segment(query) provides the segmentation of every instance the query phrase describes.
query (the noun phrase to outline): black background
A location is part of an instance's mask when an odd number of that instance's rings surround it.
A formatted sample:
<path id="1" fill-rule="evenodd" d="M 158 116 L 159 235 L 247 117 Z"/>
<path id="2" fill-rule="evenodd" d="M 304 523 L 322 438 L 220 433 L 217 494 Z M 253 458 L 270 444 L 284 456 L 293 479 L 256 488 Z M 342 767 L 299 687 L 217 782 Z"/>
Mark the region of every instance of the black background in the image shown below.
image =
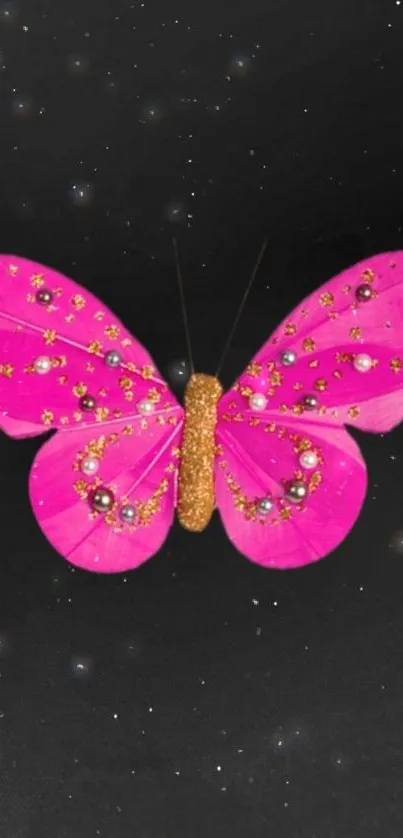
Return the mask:
<path id="1" fill-rule="evenodd" d="M 356 433 L 369 467 L 370 483 L 365 508 L 351 535 L 331 557 L 300 571 L 276 572 L 260 569 L 235 553 L 216 518 L 202 536 L 191 536 L 175 525 L 162 552 L 138 571 L 113 578 L 75 571 L 52 551 L 37 527 L 28 503 L 27 479 L 30 463 L 41 442 L 0 439 L 1 477 L 0 645 L 0 838 L 238 838 L 278 836 L 289 838 L 401 838 L 403 827 L 403 510 L 401 433 L 399 429 L 383 438 Z M 371 253 L 402 247 L 402 169 L 403 5 L 395 0 L 270 0 L 187 2 L 183 0 L 71 0 L 65 3 L 0 1 L 2 84 L 0 150 L 0 250 L 33 258 L 67 273 L 102 298 L 147 347 L 171 383 L 185 353 L 171 242 L 174 233 L 180 240 L 197 368 L 212 373 L 264 235 L 270 237 L 268 250 L 222 375 L 228 386 L 289 309 L 338 270 Z"/>

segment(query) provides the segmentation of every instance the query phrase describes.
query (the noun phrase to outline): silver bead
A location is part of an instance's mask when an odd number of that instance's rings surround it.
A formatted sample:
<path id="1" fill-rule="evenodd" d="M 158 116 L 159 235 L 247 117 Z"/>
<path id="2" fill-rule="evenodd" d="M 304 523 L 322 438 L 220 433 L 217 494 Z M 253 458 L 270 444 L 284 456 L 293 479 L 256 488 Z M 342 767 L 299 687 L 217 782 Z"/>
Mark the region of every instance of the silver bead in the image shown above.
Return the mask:
<path id="1" fill-rule="evenodd" d="M 40 375 L 47 374 L 51 370 L 52 366 L 52 362 L 50 356 L 38 356 L 34 361 L 33 365 L 36 372 Z"/>
<path id="2" fill-rule="evenodd" d="M 150 414 L 154 411 L 155 407 L 155 403 L 150 399 L 143 399 L 137 403 L 137 407 L 139 411 L 140 412 L 144 414 Z"/>
<path id="3" fill-rule="evenodd" d="M 293 481 L 287 486 L 286 496 L 289 501 L 296 504 L 301 503 L 305 498 L 307 493 L 307 489 L 304 483 L 300 481 Z"/>
<path id="4" fill-rule="evenodd" d="M 114 495 L 112 491 L 105 487 L 100 487 L 96 489 L 91 498 L 91 504 L 93 509 L 101 513 L 105 513 L 111 510 L 115 501 Z"/>
<path id="5" fill-rule="evenodd" d="M 263 515 L 267 515 L 272 510 L 273 506 L 273 502 L 270 498 L 266 497 L 260 500 L 258 506 L 258 512 Z"/>
<path id="6" fill-rule="evenodd" d="M 99 468 L 99 459 L 96 457 L 87 457 L 82 460 L 81 465 L 81 471 L 88 476 L 92 476 L 92 475 L 96 474 Z"/>
<path id="7" fill-rule="evenodd" d="M 372 357 L 365 353 L 359 353 L 354 357 L 353 364 L 354 368 L 359 372 L 365 372 L 369 371 L 372 367 Z"/>
<path id="8" fill-rule="evenodd" d="M 120 354 L 115 350 L 110 350 L 105 354 L 104 359 L 105 364 L 109 367 L 112 368 L 118 367 L 122 363 L 122 358 Z"/>
<path id="9" fill-rule="evenodd" d="M 283 366 L 291 366 L 295 364 L 297 360 L 297 354 L 293 350 L 289 349 L 282 352 L 280 356 L 280 361 Z"/>
<path id="10" fill-rule="evenodd" d="M 130 504 L 124 504 L 119 511 L 119 516 L 122 521 L 126 523 L 131 523 L 135 520 L 136 511 L 134 506 Z"/>
<path id="11" fill-rule="evenodd" d="M 249 399 L 249 405 L 250 409 L 257 411 L 263 411 L 266 407 L 267 403 L 267 399 L 263 393 L 253 393 Z"/>
<path id="12" fill-rule="evenodd" d="M 363 283 L 356 288 L 355 295 L 357 300 L 361 302 L 366 302 L 372 299 L 372 290 L 371 286 L 367 283 Z"/>
<path id="13" fill-rule="evenodd" d="M 316 467 L 318 463 L 318 457 L 314 450 L 308 450 L 303 452 L 299 458 L 299 462 L 302 467 L 306 469 L 312 469 Z"/>
<path id="14" fill-rule="evenodd" d="M 319 403 L 319 401 L 315 395 L 310 394 L 303 396 L 302 403 L 303 407 L 307 410 L 313 410 L 317 408 Z"/>

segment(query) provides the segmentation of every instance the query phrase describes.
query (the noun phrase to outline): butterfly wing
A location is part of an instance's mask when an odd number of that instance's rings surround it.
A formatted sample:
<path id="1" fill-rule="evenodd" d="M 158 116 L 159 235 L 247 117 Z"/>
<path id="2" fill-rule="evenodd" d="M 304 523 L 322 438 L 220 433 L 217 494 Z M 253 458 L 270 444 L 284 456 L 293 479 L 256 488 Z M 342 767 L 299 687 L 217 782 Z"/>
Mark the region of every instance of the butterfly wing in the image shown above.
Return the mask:
<path id="1" fill-rule="evenodd" d="M 227 533 L 239 550 L 251 559 L 261 564 L 283 568 L 299 566 L 319 559 L 337 546 L 353 526 L 364 500 L 366 487 L 366 470 L 359 448 L 342 425 L 350 424 L 367 431 L 379 432 L 389 430 L 401 421 L 403 414 L 403 253 L 380 254 L 346 270 L 305 299 L 281 325 L 257 354 L 231 390 L 223 396 L 219 406 L 216 502 Z"/>
<path id="2" fill-rule="evenodd" d="M 100 572 L 114 572 L 136 567 L 156 552 L 162 543 L 172 522 L 176 498 L 177 448 L 181 433 L 183 411 L 156 369 L 148 353 L 95 297 L 72 281 L 50 269 L 24 259 L 2 256 L 0 260 L 0 427 L 13 437 L 32 436 L 53 428 L 59 431 L 39 451 L 31 471 L 30 494 L 33 508 L 42 529 L 55 548 L 75 565 Z M 110 507 L 101 512 L 94 507 L 97 493 L 106 489 Z"/>
<path id="3" fill-rule="evenodd" d="M 182 425 L 161 425 L 148 418 L 146 428 L 142 417 L 131 416 L 114 423 L 103 423 L 100 427 L 59 433 L 43 445 L 34 462 L 30 476 L 30 496 L 33 509 L 42 530 L 56 550 L 73 564 L 87 570 L 110 573 L 124 571 L 137 567 L 153 555 L 161 547 L 172 524 L 176 502 L 177 444 Z M 105 489 L 111 493 L 113 501 L 106 513 L 95 510 L 92 503 L 98 492 Z M 83 473 L 83 463 L 99 462 L 99 468 L 96 474 Z"/>
<path id="4" fill-rule="evenodd" d="M 150 395 L 158 406 L 179 408 L 177 402 L 154 366 L 152 359 L 142 346 L 95 296 L 72 281 L 53 270 L 21 258 L 0 255 L 0 424 L 9 435 L 22 436 L 25 430 L 31 435 L 52 428 L 83 427 L 88 424 L 133 413 L 133 407 Z M 105 364 L 105 356 L 113 350 L 122 357 L 122 363 L 113 369 Z M 95 411 L 81 410 L 80 399 L 86 395 L 95 398 Z M 37 302 L 40 295 L 46 300 L 50 293 L 49 303 Z"/>

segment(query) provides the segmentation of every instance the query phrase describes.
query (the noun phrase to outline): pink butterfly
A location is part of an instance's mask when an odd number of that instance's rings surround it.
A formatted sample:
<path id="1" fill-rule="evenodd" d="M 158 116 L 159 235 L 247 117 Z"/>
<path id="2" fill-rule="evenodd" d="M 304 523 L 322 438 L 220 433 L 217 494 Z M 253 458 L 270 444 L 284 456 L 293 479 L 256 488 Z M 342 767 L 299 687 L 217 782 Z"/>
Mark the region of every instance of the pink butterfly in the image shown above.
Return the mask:
<path id="1" fill-rule="evenodd" d="M 346 536 L 359 514 L 366 491 L 366 467 L 357 444 L 344 428 L 345 423 L 373 432 L 388 431 L 403 418 L 403 307 L 402 302 L 403 252 L 380 254 L 346 270 L 304 300 L 267 341 L 229 392 L 224 394 L 217 378 L 196 374 L 189 379 L 183 409 L 159 374 L 147 352 L 91 293 L 52 270 L 18 257 L 0 256 L 0 424 L 11 437 L 35 436 L 53 428 L 58 431 L 39 451 L 30 474 L 30 496 L 39 524 L 53 546 L 73 564 L 92 571 L 112 573 L 138 567 L 160 548 L 172 523 L 176 506 L 181 523 L 189 530 L 202 531 L 216 506 L 234 547 L 254 562 L 271 568 L 293 568 L 315 561 L 334 549 Z"/>

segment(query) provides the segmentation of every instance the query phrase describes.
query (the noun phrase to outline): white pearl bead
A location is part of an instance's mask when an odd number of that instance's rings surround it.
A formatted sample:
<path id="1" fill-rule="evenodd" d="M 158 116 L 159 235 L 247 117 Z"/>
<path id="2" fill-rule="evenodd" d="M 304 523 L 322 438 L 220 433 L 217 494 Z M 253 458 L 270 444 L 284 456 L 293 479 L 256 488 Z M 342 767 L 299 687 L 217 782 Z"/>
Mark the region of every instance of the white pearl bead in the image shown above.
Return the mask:
<path id="1" fill-rule="evenodd" d="M 280 360 L 280 362 L 285 366 L 291 366 L 295 364 L 297 360 L 297 354 L 292 350 L 286 350 L 281 353 Z"/>
<path id="2" fill-rule="evenodd" d="M 41 375 L 47 374 L 51 370 L 52 366 L 52 362 L 50 357 L 46 356 L 38 356 L 34 362 L 34 367 L 36 372 Z"/>
<path id="3" fill-rule="evenodd" d="M 136 516 L 136 512 L 135 507 L 130 504 L 125 504 L 120 510 L 119 515 L 122 521 L 126 523 L 132 523 Z"/>
<path id="4" fill-rule="evenodd" d="M 355 356 L 353 363 L 355 369 L 360 372 L 366 372 L 371 369 L 372 365 L 372 358 L 368 354 L 362 353 Z"/>
<path id="5" fill-rule="evenodd" d="M 313 450 L 309 450 L 302 453 L 299 459 L 300 464 L 302 468 L 308 469 L 312 469 L 316 467 L 318 463 L 318 456 Z"/>
<path id="6" fill-rule="evenodd" d="M 140 412 L 146 414 L 150 414 L 154 411 L 155 407 L 155 405 L 153 401 L 149 399 L 143 399 L 137 403 L 137 407 Z"/>
<path id="7" fill-rule="evenodd" d="M 86 457 L 81 464 L 81 470 L 84 474 L 88 475 L 92 475 L 96 474 L 99 468 L 99 459 L 95 457 Z"/>
<path id="8" fill-rule="evenodd" d="M 267 400 L 264 394 L 260 393 L 255 393 L 249 397 L 249 405 L 252 410 L 260 411 L 264 410 L 267 404 Z"/>

